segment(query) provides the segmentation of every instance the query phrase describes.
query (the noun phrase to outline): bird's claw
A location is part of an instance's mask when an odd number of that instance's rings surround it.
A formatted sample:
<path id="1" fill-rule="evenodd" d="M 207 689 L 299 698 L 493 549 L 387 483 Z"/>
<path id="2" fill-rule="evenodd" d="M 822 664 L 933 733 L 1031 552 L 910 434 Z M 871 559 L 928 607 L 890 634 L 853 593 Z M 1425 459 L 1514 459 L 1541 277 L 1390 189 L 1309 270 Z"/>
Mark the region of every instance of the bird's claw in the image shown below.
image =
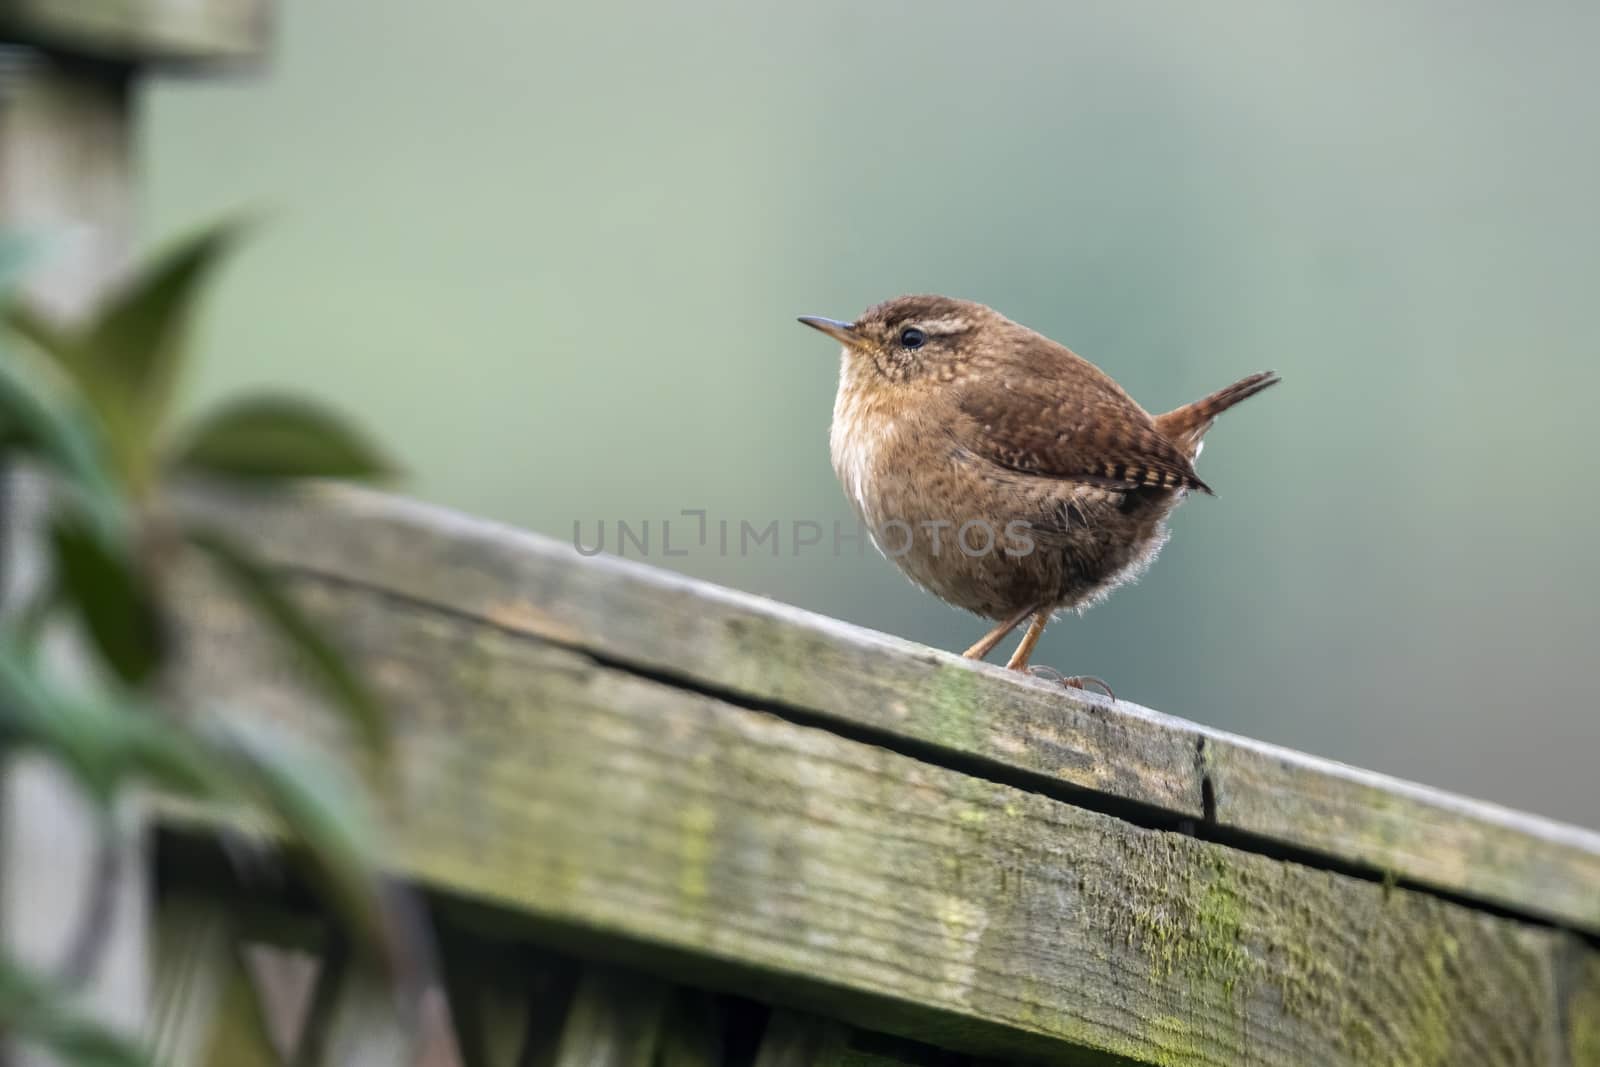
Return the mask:
<path id="1" fill-rule="evenodd" d="M 1105 681 L 1093 676 L 1065 676 L 1053 668 L 1042 665 L 1035 665 L 1027 668 L 1029 675 L 1050 681 L 1054 681 L 1067 688 L 1086 689 L 1091 685 L 1101 690 L 1112 700 L 1117 699 L 1111 688 Z"/>

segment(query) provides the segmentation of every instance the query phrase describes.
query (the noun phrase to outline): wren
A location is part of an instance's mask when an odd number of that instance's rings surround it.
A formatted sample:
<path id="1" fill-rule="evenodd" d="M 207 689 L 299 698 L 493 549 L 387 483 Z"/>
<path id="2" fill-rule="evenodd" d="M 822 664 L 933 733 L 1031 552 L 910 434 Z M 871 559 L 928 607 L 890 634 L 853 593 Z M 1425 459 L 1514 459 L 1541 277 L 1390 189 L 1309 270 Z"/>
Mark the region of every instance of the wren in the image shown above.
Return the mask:
<path id="1" fill-rule="evenodd" d="M 1101 369 L 1059 344 L 977 302 L 919 294 L 878 303 L 852 323 L 808 316 L 798 320 L 842 342 L 841 370 L 830 435 L 832 466 L 876 544 L 911 580 L 953 605 L 997 622 L 964 656 L 982 659 L 1025 620 L 1031 622 L 1007 667 L 1026 671 L 1034 648 L 1056 612 L 1085 609 L 1146 569 L 1165 542 L 1167 516 L 1192 491 L 1212 493 L 1193 468 L 1205 435 L 1219 414 L 1281 380 L 1272 372 L 1254 374 L 1193 403 L 1153 417 Z M 1083 677 L 1062 680 L 1081 688 Z"/>

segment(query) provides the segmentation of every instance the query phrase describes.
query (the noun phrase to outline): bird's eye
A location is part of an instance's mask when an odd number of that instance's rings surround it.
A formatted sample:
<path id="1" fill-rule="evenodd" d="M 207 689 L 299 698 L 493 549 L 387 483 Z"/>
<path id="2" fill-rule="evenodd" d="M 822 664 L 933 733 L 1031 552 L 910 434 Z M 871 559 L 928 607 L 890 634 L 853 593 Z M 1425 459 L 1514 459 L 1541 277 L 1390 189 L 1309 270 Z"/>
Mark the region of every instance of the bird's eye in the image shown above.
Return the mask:
<path id="1" fill-rule="evenodd" d="M 911 349 L 919 348 L 926 342 L 926 335 L 923 330 L 915 327 L 908 327 L 902 331 L 899 337 L 899 342 L 904 348 Z"/>

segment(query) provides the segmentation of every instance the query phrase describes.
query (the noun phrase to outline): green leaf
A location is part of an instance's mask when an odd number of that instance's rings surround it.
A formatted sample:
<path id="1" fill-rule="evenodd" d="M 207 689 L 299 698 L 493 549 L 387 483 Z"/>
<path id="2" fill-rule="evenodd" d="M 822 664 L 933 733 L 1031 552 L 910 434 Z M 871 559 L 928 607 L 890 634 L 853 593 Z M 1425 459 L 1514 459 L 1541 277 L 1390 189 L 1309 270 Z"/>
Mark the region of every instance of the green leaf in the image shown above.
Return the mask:
<path id="1" fill-rule="evenodd" d="M 166 657 L 167 645 L 164 623 L 156 596 L 131 553 L 99 536 L 67 515 L 60 515 L 51 524 L 51 539 L 60 587 L 107 665 L 126 683 L 137 686 L 152 677 Z"/>
<path id="2" fill-rule="evenodd" d="M 114 469 L 131 483 L 150 465 L 139 413 L 120 389 L 118 382 L 101 373 L 89 359 L 85 340 L 79 333 L 54 321 L 37 309 L 24 303 L 5 309 L 5 324 L 74 391 L 96 423 Z"/>
<path id="3" fill-rule="evenodd" d="M 51 619 L 62 605 L 63 595 L 59 581 L 54 575 L 49 575 L 41 585 L 26 599 L 12 607 L 11 632 L 18 644 L 29 650 L 37 649 Z"/>
<path id="4" fill-rule="evenodd" d="M 71 775 L 102 810 L 107 810 L 118 789 L 135 780 L 149 782 L 172 794 L 240 806 L 271 821 L 290 847 L 306 854 L 319 888 L 362 938 L 394 965 L 405 959 L 407 928 L 399 922 L 376 871 L 375 853 L 378 836 L 363 801 L 337 767 L 314 752 L 297 748 L 262 726 L 231 718 L 189 726 L 127 695 L 108 702 L 69 694 L 47 680 L 34 662 L 15 642 L 0 634 L 0 752 L 23 747 L 49 757 Z"/>
<path id="5" fill-rule="evenodd" d="M 73 331 L 53 321 L 36 308 L 23 303 L 6 308 L 4 320 L 8 328 L 42 355 L 47 357 L 82 391 L 92 383 L 85 381 L 84 360 L 81 341 Z"/>
<path id="6" fill-rule="evenodd" d="M 47 389 L 29 369 L 28 362 L 12 358 L 0 348 L 0 426 L 9 447 L 30 449 L 55 464 L 66 474 L 93 482 L 101 474 L 95 441 L 86 423 L 48 393 Z"/>
<path id="7" fill-rule="evenodd" d="M 226 761 L 207 750 L 174 719 L 126 694 L 111 702 L 64 691 L 45 677 L 36 660 L 9 635 L 0 637 L 0 743 L 32 749 L 52 759 L 75 778 L 89 796 L 104 806 L 131 776 L 157 784 L 174 793 L 206 800 L 236 799 L 239 789 Z"/>
<path id="8" fill-rule="evenodd" d="M 0 234 L 0 297 L 9 293 L 28 270 L 39 259 L 43 243 L 37 236 L 10 230 L 2 230 Z"/>
<path id="9" fill-rule="evenodd" d="M 83 413 L 49 395 L 25 360 L 13 359 L 0 346 L 0 451 L 16 450 L 34 456 L 66 476 L 70 487 L 78 492 L 103 532 L 108 536 L 128 525 L 124 501 L 104 464 L 101 444 Z"/>
<path id="10" fill-rule="evenodd" d="M 237 722 L 212 724 L 209 737 L 218 750 L 231 755 L 237 767 L 239 785 L 254 799 L 254 805 L 277 822 L 288 844 L 303 851 L 311 864 L 320 890 L 366 942 L 392 961 L 396 954 L 397 938 L 377 868 L 376 844 L 379 833 L 368 817 L 366 806 L 337 768 L 311 751 L 290 745 L 285 737 Z"/>
<path id="11" fill-rule="evenodd" d="M 157 435 L 169 411 L 184 365 L 189 334 L 199 293 L 226 252 L 237 242 L 242 226 L 222 223 L 181 242 L 134 277 L 108 300 L 83 339 L 84 372 L 100 382 L 130 416 L 130 439 L 119 442 L 121 448 L 140 449 L 152 456 Z"/>
<path id="12" fill-rule="evenodd" d="M 377 480 L 393 473 L 392 465 L 359 433 L 333 413 L 305 401 L 287 397 L 261 396 L 233 402 L 200 422 L 171 464 L 180 471 L 249 479 L 336 478 Z"/>
<path id="13" fill-rule="evenodd" d="M 6 1037 L 49 1050 L 62 1062 L 77 1067 L 151 1067 L 153 1061 L 139 1045 L 81 1012 L 69 991 L 34 973 L 8 955 L 0 955 L 0 1030 Z"/>
<path id="14" fill-rule="evenodd" d="M 184 529 L 184 537 L 213 561 L 227 580 L 251 603 L 262 621 L 270 625 L 289 646 L 299 652 L 337 709 L 343 711 L 376 754 L 388 753 L 389 735 L 383 710 L 369 688 L 320 630 L 280 588 L 278 577 L 221 533 L 194 525 Z"/>
<path id="15" fill-rule="evenodd" d="M 19 747 L 37 750 L 52 759 L 75 778 L 90 797 L 104 806 L 114 791 L 115 772 L 107 756 L 107 722 L 96 706 L 63 700 L 43 678 L 34 659 L 7 636 L 0 638 L 0 740 L 5 748 Z"/>

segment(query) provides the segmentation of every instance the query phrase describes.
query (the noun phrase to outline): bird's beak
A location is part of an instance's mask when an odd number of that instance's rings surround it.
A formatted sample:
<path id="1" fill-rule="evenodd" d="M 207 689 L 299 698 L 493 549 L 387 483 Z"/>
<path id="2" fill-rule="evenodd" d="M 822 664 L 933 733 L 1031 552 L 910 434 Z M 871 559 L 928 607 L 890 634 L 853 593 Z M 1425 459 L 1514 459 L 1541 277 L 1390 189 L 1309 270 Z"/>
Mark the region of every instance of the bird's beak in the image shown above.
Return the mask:
<path id="1" fill-rule="evenodd" d="M 800 316 L 797 321 L 830 336 L 849 347 L 859 347 L 862 339 L 855 329 L 855 324 L 817 316 Z"/>

